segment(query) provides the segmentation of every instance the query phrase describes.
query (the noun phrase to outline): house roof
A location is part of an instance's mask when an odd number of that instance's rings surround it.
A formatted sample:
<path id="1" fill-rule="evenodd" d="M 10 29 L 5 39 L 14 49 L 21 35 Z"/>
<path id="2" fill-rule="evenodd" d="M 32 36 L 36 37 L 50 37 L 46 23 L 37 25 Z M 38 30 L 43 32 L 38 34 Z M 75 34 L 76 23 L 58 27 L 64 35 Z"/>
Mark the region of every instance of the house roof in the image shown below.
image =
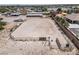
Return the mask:
<path id="1" fill-rule="evenodd" d="M 77 24 L 69 24 L 69 28 L 79 28 L 79 25 Z"/>

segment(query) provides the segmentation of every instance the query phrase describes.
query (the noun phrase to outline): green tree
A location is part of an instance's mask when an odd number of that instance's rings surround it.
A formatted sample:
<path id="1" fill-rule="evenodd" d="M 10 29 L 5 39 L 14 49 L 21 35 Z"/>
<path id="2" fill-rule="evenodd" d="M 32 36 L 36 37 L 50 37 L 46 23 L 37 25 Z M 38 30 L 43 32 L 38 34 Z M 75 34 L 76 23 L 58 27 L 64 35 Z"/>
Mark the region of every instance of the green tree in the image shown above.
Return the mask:
<path id="1" fill-rule="evenodd" d="M 3 30 L 4 29 L 3 26 L 6 25 L 6 22 L 4 22 L 0 21 L 0 30 Z"/>
<path id="2" fill-rule="evenodd" d="M 9 9 L 4 7 L 0 7 L 0 12 L 3 13 L 9 11 Z"/>
<path id="3" fill-rule="evenodd" d="M 59 23 L 64 26 L 67 27 L 69 26 L 69 24 L 64 18 L 58 17 L 56 18 Z"/>
<path id="4" fill-rule="evenodd" d="M 55 17 L 56 16 L 56 12 L 54 11 L 50 11 L 50 17 Z"/>
<path id="5" fill-rule="evenodd" d="M 57 11 L 57 13 L 61 13 L 62 12 L 62 8 L 58 8 Z"/>
<path id="6" fill-rule="evenodd" d="M 48 8 L 44 7 L 43 6 L 42 11 L 47 11 L 47 9 Z"/>
<path id="7" fill-rule="evenodd" d="M 69 23 L 63 18 L 61 18 L 60 22 L 63 26 L 68 27 L 69 25 Z"/>
<path id="8" fill-rule="evenodd" d="M 3 25 L 0 25 L 0 30 L 1 30 L 5 29 L 1 26 Z"/>

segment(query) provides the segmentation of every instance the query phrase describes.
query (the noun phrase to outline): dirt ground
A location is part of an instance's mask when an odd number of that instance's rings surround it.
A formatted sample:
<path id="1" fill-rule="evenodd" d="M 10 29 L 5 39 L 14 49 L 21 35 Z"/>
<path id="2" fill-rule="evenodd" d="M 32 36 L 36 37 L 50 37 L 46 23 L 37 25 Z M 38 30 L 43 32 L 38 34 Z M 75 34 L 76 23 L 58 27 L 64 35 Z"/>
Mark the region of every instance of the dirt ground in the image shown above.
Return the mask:
<path id="1" fill-rule="evenodd" d="M 53 48 L 49 48 L 51 47 L 49 46 L 47 41 L 16 41 L 10 38 L 10 32 L 9 32 L 5 30 L 4 30 L 0 32 L 0 54 L 3 55 L 73 55 L 77 53 L 78 52 L 76 48 L 73 44 L 68 38 L 67 41 L 68 39 L 68 43 L 69 41 L 73 49 L 70 51 L 63 51 L 57 48 L 59 47 L 57 46 L 56 42 L 53 42 L 52 45 Z M 62 35 L 60 31 L 59 32 L 58 29 L 58 28 L 54 21 L 52 19 L 52 21 L 54 25 L 52 26 L 56 29 L 52 29 L 55 30 L 53 32 L 57 30 L 58 32 L 54 32 L 56 33 L 54 34 L 53 35 L 53 39 L 56 40 L 54 38 L 59 37 L 59 38 L 63 37 L 63 39 L 65 39 L 63 35 Z M 50 19 L 49 21 L 51 21 Z M 63 40 L 62 41 L 63 43 Z"/>

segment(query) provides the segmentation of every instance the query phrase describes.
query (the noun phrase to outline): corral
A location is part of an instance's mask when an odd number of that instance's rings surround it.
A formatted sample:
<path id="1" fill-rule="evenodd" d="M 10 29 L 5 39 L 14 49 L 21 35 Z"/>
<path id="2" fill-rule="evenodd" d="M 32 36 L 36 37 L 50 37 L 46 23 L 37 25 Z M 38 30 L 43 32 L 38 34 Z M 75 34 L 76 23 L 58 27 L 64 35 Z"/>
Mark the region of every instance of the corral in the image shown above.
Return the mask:
<path id="1" fill-rule="evenodd" d="M 61 46 L 62 48 L 66 47 L 67 42 L 61 33 L 58 29 L 58 28 L 55 24 L 51 19 L 52 18 L 48 18 L 34 17 L 27 17 L 27 21 L 25 22 L 12 33 L 11 36 L 13 39 L 19 41 L 19 40 L 23 41 L 21 40 L 32 41 L 49 41 L 50 42 L 51 41 L 56 42 L 56 38 L 58 38 L 59 42 L 60 40 Z"/>

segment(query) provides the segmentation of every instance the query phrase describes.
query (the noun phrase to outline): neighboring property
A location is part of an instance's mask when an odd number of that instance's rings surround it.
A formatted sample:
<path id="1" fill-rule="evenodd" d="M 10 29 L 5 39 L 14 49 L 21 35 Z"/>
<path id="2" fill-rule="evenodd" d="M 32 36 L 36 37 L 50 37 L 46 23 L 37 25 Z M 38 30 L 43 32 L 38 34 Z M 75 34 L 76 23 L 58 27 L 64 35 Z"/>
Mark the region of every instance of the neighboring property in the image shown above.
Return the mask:
<path id="1" fill-rule="evenodd" d="M 75 14 L 73 13 L 71 14 L 70 14 L 64 17 L 66 18 L 66 19 L 69 23 L 69 29 L 78 39 L 79 37 L 79 13 Z"/>
<path id="2" fill-rule="evenodd" d="M 45 15 L 47 15 L 51 12 L 27 12 L 27 17 L 40 17 L 38 16 L 43 17 Z"/>
<path id="3" fill-rule="evenodd" d="M 69 29 L 79 40 L 79 25 L 77 24 L 70 24 Z"/>
<path id="4" fill-rule="evenodd" d="M 65 16 L 67 21 L 70 23 L 75 24 L 79 24 L 79 13 L 76 14 L 72 13 L 74 14 L 70 14 L 66 16 Z"/>

